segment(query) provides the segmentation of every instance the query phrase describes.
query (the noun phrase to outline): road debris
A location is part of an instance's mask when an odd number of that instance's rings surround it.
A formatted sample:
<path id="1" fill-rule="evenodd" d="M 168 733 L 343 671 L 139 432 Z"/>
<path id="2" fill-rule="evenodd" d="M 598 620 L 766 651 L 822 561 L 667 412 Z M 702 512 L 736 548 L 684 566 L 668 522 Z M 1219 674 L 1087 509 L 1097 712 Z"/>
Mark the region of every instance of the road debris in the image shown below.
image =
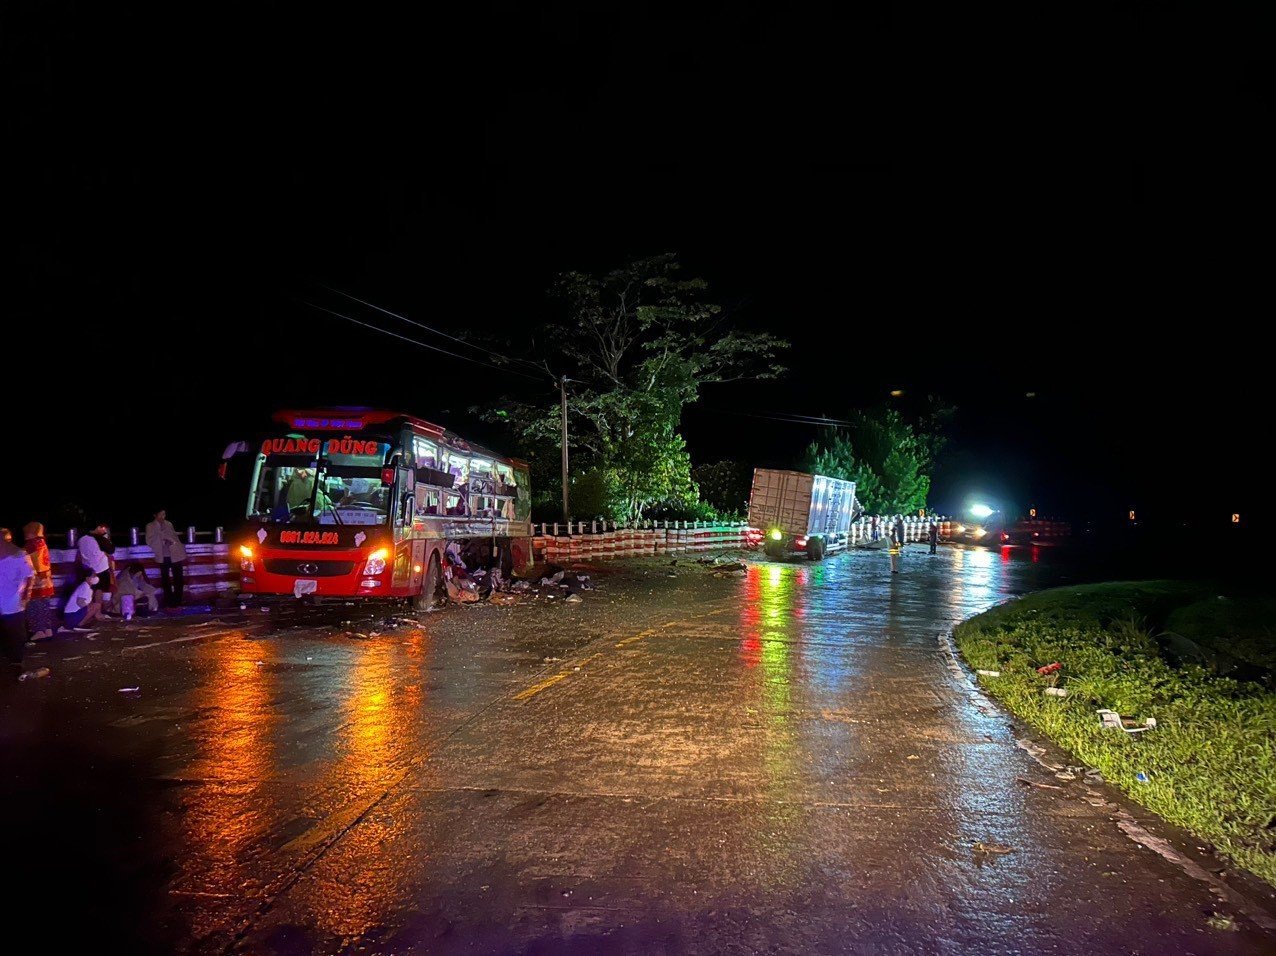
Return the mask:
<path id="1" fill-rule="evenodd" d="M 1212 928 L 1221 931 L 1238 931 L 1239 927 L 1233 918 L 1224 914 L 1214 912 L 1207 918 L 1206 923 Z"/>
<path id="2" fill-rule="evenodd" d="M 30 680 L 35 680 L 44 678 L 49 676 L 51 672 L 48 667 L 40 667 L 35 669 L 23 672 L 19 675 L 18 680 L 24 682 Z"/>
<path id="3" fill-rule="evenodd" d="M 1037 673 L 1044 676 L 1058 672 L 1062 666 L 1060 662 L 1053 662 L 1053 663 L 1037 668 Z"/>
<path id="4" fill-rule="evenodd" d="M 992 855 L 1005 855 L 1014 852 L 1014 848 L 990 840 L 988 841 L 976 841 L 972 849 L 975 855 L 979 856 Z"/>
<path id="5" fill-rule="evenodd" d="M 568 595 L 565 599 L 565 603 L 582 603 L 583 599 L 577 594 L 573 593 Z"/>
<path id="6" fill-rule="evenodd" d="M 1064 688 L 1054 687 L 1045 687 L 1044 692 L 1045 696 L 1064 697 L 1068 696 L 1068 690 Z"/>
<path id="7" fill-rule="evenodd" d="M 1017 777 L 1016 782 L 1033 788 L 1061 791 L 1065 789 L 1061 786 L 1032 781 L 1023 777 Z"/>
<path id="8" fill-rule="evenodd" d="M 128 694 L 135 694 L 140 693 L 140 686 L 136 686 L 132 687 L 126 687 L 118 689 L 117 693 Z"/>
<path id="9" fill-rule="evenodd" d="M 1135 718 L 1122 717 L 1119 713 L 1108 709 L 1099 709 L 1097 712 L 1101 719 L 1102 727 L 1121 730 L 1128 734 L 1139 733 L 1157 727 L 1156 718 L 1150 718 L 1140 721 Z"/>

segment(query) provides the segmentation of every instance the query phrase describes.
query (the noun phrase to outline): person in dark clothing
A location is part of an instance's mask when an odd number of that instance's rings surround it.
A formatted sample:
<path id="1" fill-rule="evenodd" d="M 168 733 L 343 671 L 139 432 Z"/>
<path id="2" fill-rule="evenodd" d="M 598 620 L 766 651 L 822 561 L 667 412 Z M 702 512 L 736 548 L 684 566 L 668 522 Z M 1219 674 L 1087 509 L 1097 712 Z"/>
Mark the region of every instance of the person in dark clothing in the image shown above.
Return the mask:
<path id="1" fill-rule="evenodd" d="M 902 517 L 897 517 L 892 528 L 892 537 L 896 546 L 902 548 L 905 541 L 905 527 Z"/>
<path id="2" fill-rule="evenodd" d="M 928 531 L 929 554 L 936 554 L 938 538 L 938 523 L 932 520 L 929 524 Z"/>

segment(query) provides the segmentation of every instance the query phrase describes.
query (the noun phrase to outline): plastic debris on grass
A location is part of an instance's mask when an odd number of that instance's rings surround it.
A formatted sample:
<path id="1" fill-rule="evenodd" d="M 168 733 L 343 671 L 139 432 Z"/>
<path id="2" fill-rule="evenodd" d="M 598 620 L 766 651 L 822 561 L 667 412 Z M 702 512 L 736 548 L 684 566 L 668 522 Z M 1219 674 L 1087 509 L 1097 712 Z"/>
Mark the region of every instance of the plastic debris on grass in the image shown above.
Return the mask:
<path id="1" fill-rule="evenodd" d="M 1109 709 L 1100 709 L 1096 712 L 1100 715 L 1101 725 L 1105 728 L 1120 730 L 1128 734 L 1137 734 L 1157 727 L 1156 718 L 1147 718 L 1141 722 L 1135 718 L 1123 717 L 1118 713 Z"/>

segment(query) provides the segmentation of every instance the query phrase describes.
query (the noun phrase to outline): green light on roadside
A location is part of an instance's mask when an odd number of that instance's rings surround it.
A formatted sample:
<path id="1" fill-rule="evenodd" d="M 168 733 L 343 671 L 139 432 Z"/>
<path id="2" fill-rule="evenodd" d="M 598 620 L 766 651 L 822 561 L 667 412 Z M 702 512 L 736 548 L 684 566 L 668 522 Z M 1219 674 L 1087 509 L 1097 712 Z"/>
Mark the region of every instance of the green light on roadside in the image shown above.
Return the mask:
<path id="1" fill-rule="evenodd" d="M 782 540 L 783 535 L 781 531 L 777 529 L 772 531 L 770 535 L 772 539 L 777 541 Z"/>

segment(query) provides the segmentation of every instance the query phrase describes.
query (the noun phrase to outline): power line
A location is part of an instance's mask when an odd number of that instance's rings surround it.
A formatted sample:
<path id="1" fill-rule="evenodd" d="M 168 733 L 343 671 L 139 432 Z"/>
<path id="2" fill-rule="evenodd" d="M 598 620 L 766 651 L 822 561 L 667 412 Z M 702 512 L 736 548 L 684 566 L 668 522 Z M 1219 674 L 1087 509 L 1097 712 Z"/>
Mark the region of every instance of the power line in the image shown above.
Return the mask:
<path id="1" fill-rule="evenodd" d="M 455 342 L 464 346 L 478 350 L 502 359 L 507 362 L 520 362 L 539 371 L 549 374 L 545 369 L 528 360 L 512 358 L 504 354 L 467 341 L 458 337 L 434 328 L 338 289 L 326 285 L 320 284 L 322 288 L 378 311 L 417 327 Z"/>
<path id="2" fill-rule="evenodd" d="M 465 361 L 499 371 L 517 375 L 544 384 L 544 380 L 515 369 L 498 365 L 474 358 L 454 353 L 447 350 L 380 327 L 360 320 L 305 300 L 297 300 L 308 306 L 363 327 L 394 337 L 403 341 Z"/>
<path id="3" fill-rule="evenodd" d="M 717 414 L 725 414 L 803 424 L 840 428 L 853 427 L 854 423 L 844 420 L 822 417 L 808 416 L 797 413 L 760 414 L 701 406 L 702 410 Z"/>

